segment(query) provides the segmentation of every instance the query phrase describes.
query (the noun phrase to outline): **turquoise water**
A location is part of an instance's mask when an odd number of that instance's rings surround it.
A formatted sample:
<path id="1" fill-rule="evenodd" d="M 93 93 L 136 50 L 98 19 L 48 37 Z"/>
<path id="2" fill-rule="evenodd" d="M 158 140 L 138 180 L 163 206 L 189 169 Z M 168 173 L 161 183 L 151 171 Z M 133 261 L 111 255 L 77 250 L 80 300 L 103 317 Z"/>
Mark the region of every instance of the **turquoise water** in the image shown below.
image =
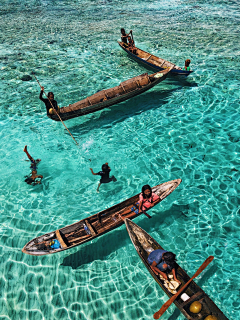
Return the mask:
<path id="1" fill-rule="evenodd" d="M 140 217 L 135 221 L 156 239 L 163 247 L 176 253 L 180 265 L 192 276 L 208 255 L 215 255 L 214 261 L 199 277 L 197 282 L 210 296 L 230 320 L 240 318 L 239 295 L 240 236 L 239 195 L 240 163 L 239 66 L 239 1 L 233 1 L 143 1 L 95 1 L 3 0 L 0 6 L 0 70 L 1 107 L 0 111 L 1 137 L 0 196 L 1 200 L 0 231 L 0 320 L 35 319 L 52 319 L 115 319 L 151 319 L 167 298 L 148 273 L 137 255 L 124 226 L 86 245 L 57 254 L 41 257 L 28 256 L 21 252 L 22 247 L 33 238 L 77 221 L 120 202 L 139 192 L 143 184 L 154 185 L 180 177 L 183 181 L 177 190 L 151 211 L 152 219 Z M 195 72 L 185 80 L 168 79 L 143 95 L 105 110 L 65 122 L 80 146 L 76 147 L 61 123 L 50 121 L 45 114 L 45 107 L 38 98 L 39 87 L 34 78 L 29 81 L 21 80 L 33 70 L 46 91 L 53 91 L 60 107 L 75 102 L 100 90 L 117 85 L 122 81 L 145 72 L 145 68 L 128 58 L 117 44 L 120 27 L 132 29 L 136 46 L 182 66 L 186 58 L 190 58 Z M 27 144 L 31 156 L 42 159 L 37 171 L 44 176 L 43 185 L 32 187 L 24 183 L 24 176 L 30 172 L 23 149 Z M 101 187 L 97 194 L 98 177 L 92 176 L 89 167 L 98 172 L 103 162 L 108 162 L 118 181 Z M 178 320 L 185 319 L 173 305 L 161 319 Z"/>

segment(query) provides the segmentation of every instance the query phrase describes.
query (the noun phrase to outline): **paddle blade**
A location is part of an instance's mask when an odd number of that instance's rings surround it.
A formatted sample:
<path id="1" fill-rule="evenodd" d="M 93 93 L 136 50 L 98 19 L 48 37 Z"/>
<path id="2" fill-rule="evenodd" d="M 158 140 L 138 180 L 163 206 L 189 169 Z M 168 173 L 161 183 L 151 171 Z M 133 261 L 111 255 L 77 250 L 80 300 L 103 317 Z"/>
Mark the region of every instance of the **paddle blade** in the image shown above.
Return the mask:
<path id="1" fill-rule="evenodd" d="M 185 289 L 193 279 L 197 277 L 210 263 L 214 258 L 213 256 L 209 256 L 205 261 L 200 267 L 194 275 L 181 289 L 166 302 L 160 309 L 160 310 L 155 313 L 153 317 L 155 318 L 153 319 L 159 319 L 163 314 L 175 300 Z"/>

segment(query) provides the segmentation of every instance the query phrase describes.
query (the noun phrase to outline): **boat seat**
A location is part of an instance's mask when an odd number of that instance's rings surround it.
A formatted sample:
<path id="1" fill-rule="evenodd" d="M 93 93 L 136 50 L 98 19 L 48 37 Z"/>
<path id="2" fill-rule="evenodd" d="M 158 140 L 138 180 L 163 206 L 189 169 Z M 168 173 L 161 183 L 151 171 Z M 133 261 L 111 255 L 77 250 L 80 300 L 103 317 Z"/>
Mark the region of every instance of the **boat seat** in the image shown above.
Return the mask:
<path id="1" fill-rule="evenodd" d="M 57 230 L 55 234 L 56 234 L 56 237 L 60 244 L 61 244 L 62 248 L 67 248 L 67 246 L 63 239 L 62 238 L 61 233 L 60 235 L 60 230 Z"/>
<path id="2" fill-rule="evenodd" d="M 92 236 L 96 236 L 97 234 L 94 230 L 92 226 L 88 220 L 84 220 L 85 223 L 90 231 L 90 232 Z"/>
<path id="3" fill-rule="evenodd" d="M 162 67 L 166 61 L 164 59 L 164 62 L 158 67 Z"/>
<path id="4" fill-rule="evenodd" d="M 187 305 L 193 301 L 195 301 L 199 299 L 203 294 L 204 296 L 204 292 L 202 291 L 200 291 L 196 293 L 187 300 L 181 304 L 181 307 L 183 307 Z"/>
<path id="5" fill-rule="evenodd" d="M 149 60 L 152 55 L 151 54 L 148 58 L 144 59 L 145 61 Z"/>

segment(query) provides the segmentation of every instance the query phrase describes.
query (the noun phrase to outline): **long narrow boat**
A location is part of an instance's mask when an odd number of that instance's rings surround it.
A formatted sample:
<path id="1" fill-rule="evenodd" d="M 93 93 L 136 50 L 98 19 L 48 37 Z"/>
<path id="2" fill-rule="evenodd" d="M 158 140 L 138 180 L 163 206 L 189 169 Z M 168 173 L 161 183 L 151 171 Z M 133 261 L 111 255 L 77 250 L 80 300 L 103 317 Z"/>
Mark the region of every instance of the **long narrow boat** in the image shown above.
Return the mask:
<path id="1" fill-rule="evenodd" d="M 183 301 L 180 296 L 176 299 L 174 303 L 187 319 L 192 320 L 203 320 L 210 315 L 215 316 L 219 320 L 228 320 L 228 319 L 215 304 L 203 290 L 193 281 L 192 281 L 184 292 L 190 297 L 187 301 Z M 154 279 L 168 296 L 172 297 L 173 295 L 165 285 L 164 280 L 161 280 L 160 277 L 155 274 L 151 268 L 147 260 L 149 253 L 157 249 L 163 249 L 157 241 L 153 238 L 145 231 L 136 224 L 129 219 L 125 219 L 125 224 L 131 240 L 136 250 L 142 261 L 151 275 Z M 176 263 L 176 272 L 177 278 L 181 281 L 181 285 L 177 288 L 179 289 L 186 283 L 187 283 L 190 278 L 186 272 Z M 195 314 L 190 312 L 189 307 L 195 301 L 199 301 L 202 305 L 202 309 L 200 313 Z"/>
<path id="2" fill-rule="evenodd" d="M 124 46 L 123 42 L 118 42 L 121 48 L 126 52 L 135 60 L 145 65 L 146 66 L 159 71 L 171 67 L 172 69 L 169 73 L 173 75 L 187 76 L 194 71 L 189 71 L 183 70 L 172 63 L 147 52 L 136 47 L 136 54 L 133 53 L 129 51 L 127 47 Z"/>
<path id="3" fill-rule="evenodd" d="M 124 223 L 118 214 L 125 215 L 131 213 L 131 209 L 137 202 L 139 198 L 139 194 L 138 194 L 114 206 L 73 224 L 38 237 L 27 243 L 22 250 L 22 252 L 32 255 L 44 255 L 58 252 L 72 248 L 92 240 L 120 226 Z M 181 182 L 181 179 L 178 179 L 160 184 L 151 189 L 159 196 L 161 201 L 169 195 L 178 187 Z M 60 248 L 56 249 L 51 248 L 50 243 L 56 239 L 60 244 Z M 134 218 L 140 215 L 141 213 L 134 216 Z M 85 230 L 87 225 L 87 233 Z"/>
<path id="4" fill-rule="evenodd" d="M 69 105 L 69 106 L 60 108 L 59 113 L 62 120 L 66 120 L 85 115 L 108 107 L 124 101 L 129 99 L 142 93 L 152 88 L 165 79 L 171 70 L 171 65 L 170 67 L 162 71 L 149 75 L 145 73 L 120 83 L 118 86 L 105 90 L 100 91 L 95 94 L 75 103 Z M 59 117 L 55 114 L 53 115 L 49 114 L 48 117 L 55 121 L 59 121 Z"/>

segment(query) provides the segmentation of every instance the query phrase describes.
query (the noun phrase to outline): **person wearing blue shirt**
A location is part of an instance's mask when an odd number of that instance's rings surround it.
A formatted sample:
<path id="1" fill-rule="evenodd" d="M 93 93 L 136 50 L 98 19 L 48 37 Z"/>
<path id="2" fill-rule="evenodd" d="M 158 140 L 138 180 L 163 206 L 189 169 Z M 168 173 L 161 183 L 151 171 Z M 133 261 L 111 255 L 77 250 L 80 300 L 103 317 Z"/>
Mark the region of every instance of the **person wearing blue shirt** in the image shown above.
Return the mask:
<path id="1" fill-rule="evenodd" d="M 150 253 L 147 260 L 151 267 L 151 268 L 156 275 L 160 274 L 161 275 L 162 275 L 164 279 L 168 280 L 167 273 L 172 272 L 175 281 L 176 281 L 181 284 L 181 282 L 177 279 L 176 275 L 175 266 L 176 256 L 174 253 L 170 252 L 160 249 L 156 249 Z"/>

